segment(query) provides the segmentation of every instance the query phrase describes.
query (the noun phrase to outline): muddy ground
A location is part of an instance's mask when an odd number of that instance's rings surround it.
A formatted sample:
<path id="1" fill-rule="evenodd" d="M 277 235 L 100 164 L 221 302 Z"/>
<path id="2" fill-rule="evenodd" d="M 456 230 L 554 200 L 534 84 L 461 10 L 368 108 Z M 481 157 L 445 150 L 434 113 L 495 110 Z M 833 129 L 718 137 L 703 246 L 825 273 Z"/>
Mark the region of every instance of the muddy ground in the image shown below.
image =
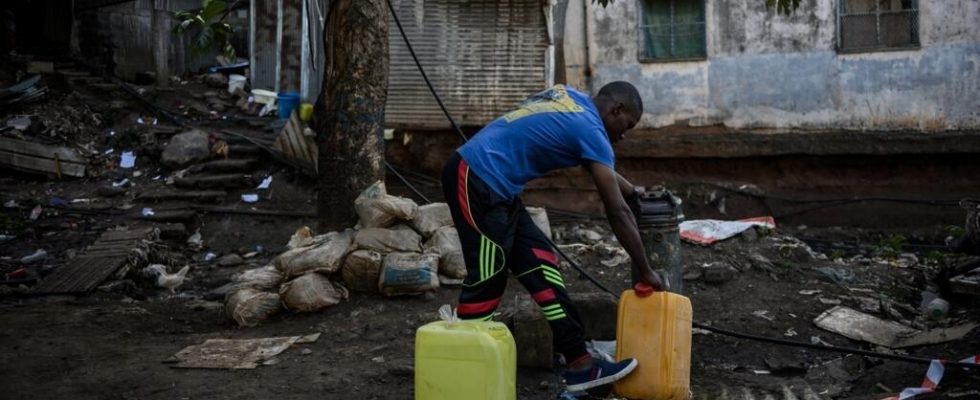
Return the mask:
<path id="1" fill-rule="evenodd" d="M 144 132 L 152 130 L 163 144 L 175 130 L 146 127 L 136 121 L 147 113 L 123 94 L 105 87 L 71 91 L 66 104 L 88 104 L 104 117 L 73 137 L 43 139 L 48 142 L 84 142 L 94 149 L 92 174 L 88 178 L 60 180 L 4 169 L 0 180 L 3 200 L 1 233 L 13 237 L 0 242 L 0 274 L 21 269 L 20 258 L 44 248 L 50 256 L 42 262 L 29 265 L 30 278 L 42 278 L 67 264 L 108 229 L 158 226 L 167 233 L 161 243 L 174 252 L 175 263 L 191 265 L 188 281 L 173 294 L 139 282 L 129 286 L 113 284 L 114 278 L 92 293 L 74 296 L 36 296 L 29 293 L 36 281 L 0 285 L 0 388 L 1 398 L 156 399 L 312 399 L 316 398 L 411 399 L 414 329 L 435 319 L 439 305 L 454 303 L 459 289 L 444 287 L 435 293 L 411 297 L 388 298 L 378 294 L 353 293 L 348 300 L 320 312 L 278 315 L 253 328 L 240 328 L 222 313 L 219 289 L 235 273 L 265 265 L 284 249 L 291 234 L 300 226 L 316 224 L 310 217 L 247 215 L 254 210 L 312 213 L 315 191 L 311 180 L 258 151 L 260 162 L 245 172 L 251 184 L 271 175 L 274 182 L 255 205 L 242 203 L 239 194 L 256 192 L 250 185 L 228 188 L 225 196 L 205 203 L 183 200 L 150 201 L 139 197 L 144 191 L 168 187 L 165 179 L 174 172 L 156 163 L 159 146 L 145 142 Z M 978 320 L 980 305 L 974 298 L 952 297 L 949 316 L 934 321 L 919 314 L 920 294 L 944 267 L 963 260 L 946 251 L 943 242 L 955 229 L 927 226 L 912 232 L 883 232 L 846 228 L 779 227 L 775 231 L 737 237 L 709 247 L 682 245 L 687 288 L 697 321 L 758 335 L 891 352 L 819 329 L 811 321 L 835 302 L 923 329 Z M 879 399 L 920 382 L 927 366 L 773 345 L 700 332 L 693 337 L 691 389 L 696 399 Z M 182 348 L 213 338 L 252 338 L 309 334 L 322 332 L 318 342 L 294 346 L 255 370 L 177 370 L 165 361 Z M 628 286 L 628 265 L 605 266 L 611 255 L 600 242 L 615 247 L 603 222 L 551 213 L 559 243 L 592 274 L 618 293 Z M 518 399 L 555 399 L 562 383 L 551 370 L 518 369 Z M 980 341 L 975 333 L 959 341 L 895 351 L 917 357 L 958 359 L 979 353 Z M 949 368 L 936 398 L 980 398 L 980 374 Z M 698 271 L 709 263 L 723 263 L 737 269 L 731 280 L 710 284 Z M 180 221 L 145 220 L 141 210 L 186 210 L 207 207 Z M 599 292 L 566 263 L 561 266 L 571 292 Z M 136 169 L 118 169 L 118 153 L 104 155 L 108 148 L 135 148 L 138 156 Z M 242 254 L 259 252 L 239 265 L 223 267 L 205 259 L 205 254 Z M 231 124 L 261 132 L 262 121 L 249 116 L 228 122 L 212 121 L 201 112 L 200 123 Z M 157 93 L 154 100 L 173 110 L 182 109 L 179 91 Z M 96 191 L 124 178 L 135 184 L 109 197 Z M 192 251 L 184 241 L 198 228 L 207 247 Z M 512 298 L 523 289 L 513 281 L 502 309 L 513 308 Z M 256 155 L 249 143 L 227 139 L 245 154 Z M 819 269 L 831 268 L 846 279 L 835 281 Z M 583 228 L 601 235 L 599 242 L 584 237 Z M 44 210 L 35 221 L 28 217 L 37 204 Z M 392 183 L 392 192 L 408 195 L 404 187 Z M 44 116 L 44 106 L 25 113 Z"/>

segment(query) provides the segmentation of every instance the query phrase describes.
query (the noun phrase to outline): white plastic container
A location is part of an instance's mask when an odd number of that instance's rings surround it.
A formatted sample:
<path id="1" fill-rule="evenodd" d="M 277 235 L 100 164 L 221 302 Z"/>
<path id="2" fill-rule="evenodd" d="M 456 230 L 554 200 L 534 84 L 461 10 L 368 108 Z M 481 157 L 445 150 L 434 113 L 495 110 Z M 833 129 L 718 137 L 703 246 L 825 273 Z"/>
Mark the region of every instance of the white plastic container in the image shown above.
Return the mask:
<path id="1" fill-rule="evenodd" d="M 245 76 L 236 74 L 230 74 L 228 84 L 228 93 L 233 94 L 238 90 L 244 90 L 245 85 L 248 79 Z"/>
<path id="2" fill-rule="evenodd" d="M 254 99 L 255 103 L 262 104 L 272 104 L 276 102 L 277 97 L 276 93 L 268 90 L 258 89 L 253 89 L 251 92 Z"/>

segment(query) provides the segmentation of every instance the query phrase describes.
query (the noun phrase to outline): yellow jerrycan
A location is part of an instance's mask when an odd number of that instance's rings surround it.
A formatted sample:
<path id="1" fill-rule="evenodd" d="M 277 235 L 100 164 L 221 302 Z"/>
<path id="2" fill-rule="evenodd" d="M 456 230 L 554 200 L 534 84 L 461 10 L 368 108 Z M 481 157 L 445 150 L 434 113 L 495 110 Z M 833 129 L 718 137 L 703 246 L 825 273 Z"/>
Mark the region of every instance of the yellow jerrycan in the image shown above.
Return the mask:
<path id="1" fill-rule="evenodd" d="M 503 323 L 490 321 L 456 321 L 455 317 L 445 318 L 444 310 L 439 310 L 445 320 L 432 322 L 417 329 L 415 343 L 415 400 L 516 400 L 516 346 L 512 335 Z"/>
<path id="2" fill-rule="evenodd" d="M 664 291 L 655 293 L 649 285 L 640 282 L 634 289 L 624 291 L 620 299 L 618 309 L 616 359 L 635 358 L 639 364 L 632 373 L 614 384 L 614 393 L 631 399 L 650 400 L 689 400 L 690 372 L 690 357 L 692 333 L 692 307 L 689 299 L 681 295 Z"/>

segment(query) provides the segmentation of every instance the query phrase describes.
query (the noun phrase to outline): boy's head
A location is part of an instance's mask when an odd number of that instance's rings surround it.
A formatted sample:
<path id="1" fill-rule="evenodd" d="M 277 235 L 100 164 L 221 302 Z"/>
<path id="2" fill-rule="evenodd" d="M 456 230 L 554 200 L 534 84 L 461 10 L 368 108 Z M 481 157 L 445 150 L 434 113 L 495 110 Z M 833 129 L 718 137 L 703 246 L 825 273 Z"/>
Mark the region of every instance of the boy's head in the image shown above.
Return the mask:
<path id="1" fill-rule="evenodd" d="M 592 101 L 598 110 L 608 136 L 611 142 L 616 142 L 623 138 L 626 132 L 636 126 L 639 121 L 643 111 L 642 100 L 637 90 L 632 84 L 622 81 L 616 81 L 602 87 Z"/>

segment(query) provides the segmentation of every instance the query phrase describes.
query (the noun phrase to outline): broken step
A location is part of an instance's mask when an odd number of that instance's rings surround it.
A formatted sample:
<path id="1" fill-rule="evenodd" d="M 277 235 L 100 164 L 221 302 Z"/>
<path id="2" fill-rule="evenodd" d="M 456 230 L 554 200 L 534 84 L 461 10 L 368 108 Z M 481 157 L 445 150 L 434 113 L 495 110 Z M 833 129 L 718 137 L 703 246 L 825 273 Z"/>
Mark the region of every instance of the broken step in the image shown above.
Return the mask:
<path id="1" fill-rule="evenodd" d="M 195 165 L 189 168 L 188 172 L 192 173 L 207 172 L 248 172 L 254 170 L 259 163 L 259 159 L 255 158 L 233 158 L 229 159 L 221 159 Z"/>
<path id="2" fill-rule="evenodd" d="M 205 190 L 193 191 L 183 190 L 159 189 L 157 190 L 149 190 L 142 193 L 138 196 L 139 199 L 153 201 L 176 200 L 185 200 L 206 201 L 217 202 L 223 199 L 227 196 L 227 192 L 220 190 Z"/>
<path id="3" fill-rule="evenodd" d="M 257 158 L 262 157 L 264 153 L 263 149 L 257 146 L 251 145 L 242 145 L 236 144 L 234 145 L 229 145 L 228 152 L 229 158 L 234 159 L 242 159 Z"/>
<path id="4" fill-rule="evenodd" d="M 203 189 L 226 188 L 238 188 L 255 185 L 254 182 L 247 176 L 243 174 L 217 174 L 213 175 L 193 175 L 174 179 L 175 186 L 182 188 L 198 188 Z"/>

